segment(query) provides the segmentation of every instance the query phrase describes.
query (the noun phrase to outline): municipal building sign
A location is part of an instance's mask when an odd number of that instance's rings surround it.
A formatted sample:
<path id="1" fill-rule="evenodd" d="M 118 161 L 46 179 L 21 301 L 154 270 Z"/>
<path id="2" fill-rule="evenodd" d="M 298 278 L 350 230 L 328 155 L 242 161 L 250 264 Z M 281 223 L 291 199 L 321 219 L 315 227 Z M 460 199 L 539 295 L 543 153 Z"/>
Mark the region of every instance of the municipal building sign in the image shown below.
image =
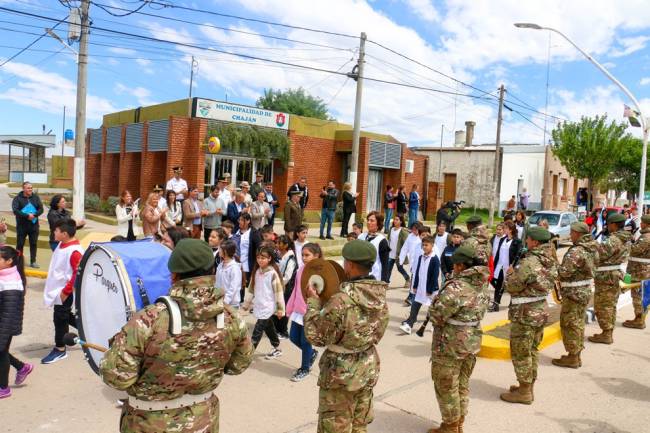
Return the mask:
<path id="1" fill-rule="evenodd" d="M 195 102 L 194 113 L 195 117 L 238 123 L 248 124 L 256 126 L 273 128 L 287 130 L 289 122 L 289 114 L 252 107 L 215 101 L 206 99 L 196 98 Z"/>

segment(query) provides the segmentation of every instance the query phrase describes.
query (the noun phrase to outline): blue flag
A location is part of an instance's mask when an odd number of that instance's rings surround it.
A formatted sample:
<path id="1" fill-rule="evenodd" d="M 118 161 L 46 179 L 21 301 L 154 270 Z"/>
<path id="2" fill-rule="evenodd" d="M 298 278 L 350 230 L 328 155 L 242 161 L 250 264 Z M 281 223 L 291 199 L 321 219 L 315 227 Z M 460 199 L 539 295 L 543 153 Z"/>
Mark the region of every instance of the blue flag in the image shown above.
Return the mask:
<path id="1" fill-rule="evenodd" d="M 37 211 L 36 207 L 30 202 L 28 202 L 28 203 L 21 211 L 25 214 L 31 214 L 35 215 Z M 38 218 L 34 217 L 36 218 L 32 219 L 32 223 L 35 224 L 38 222 Z"/>
<path id="2" fill-rule="evenodd" d="M 642 283 L 641 292 L 642 297 L 642 301 L 643 311 L 647 311 L 648 307 L 650 304 L 650 280 L 644 280 Z"/>

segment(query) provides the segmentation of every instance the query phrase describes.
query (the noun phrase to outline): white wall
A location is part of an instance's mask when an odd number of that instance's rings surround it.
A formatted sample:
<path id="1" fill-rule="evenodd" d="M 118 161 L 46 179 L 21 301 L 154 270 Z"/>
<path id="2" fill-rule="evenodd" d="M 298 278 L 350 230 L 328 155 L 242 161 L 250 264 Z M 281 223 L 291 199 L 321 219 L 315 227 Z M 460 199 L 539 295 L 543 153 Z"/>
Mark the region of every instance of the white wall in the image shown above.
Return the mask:
<path id="1" fill-rule="evenodd" d="M 517 196 L 517 187 L 519 179 L 523 179 L 523 186 L 531 196 L 529 202 L 530 208 L 539 209 L 541 205 L 544 175 L 545 157 L 544 153 L 508 153 L 504 152 L 502 166 L 500 199 L 499 210 L 504 209 L 507 202 L 513 195 Z"/>

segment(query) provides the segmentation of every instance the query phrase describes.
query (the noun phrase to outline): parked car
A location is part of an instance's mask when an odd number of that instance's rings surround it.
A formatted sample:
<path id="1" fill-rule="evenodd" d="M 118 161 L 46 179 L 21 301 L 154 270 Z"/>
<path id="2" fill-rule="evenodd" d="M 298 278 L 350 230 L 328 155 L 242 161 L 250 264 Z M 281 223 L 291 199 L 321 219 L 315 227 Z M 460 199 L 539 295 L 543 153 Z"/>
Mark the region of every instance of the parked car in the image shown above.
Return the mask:
<path id="1" fill-rule="evenodd" d="M 549 230 L 553 236 L 553 241 L 558 247 L 561 242 L 569 240 L 570 236 L 570 225 L 578 220 L 576 216 L 573 213 L 569 212 L 546 210 L 542 210 L 534 213 L 528 220 L 529 226 L 537 226 L 542 220 L 546 220 L 549 225 Z"/>

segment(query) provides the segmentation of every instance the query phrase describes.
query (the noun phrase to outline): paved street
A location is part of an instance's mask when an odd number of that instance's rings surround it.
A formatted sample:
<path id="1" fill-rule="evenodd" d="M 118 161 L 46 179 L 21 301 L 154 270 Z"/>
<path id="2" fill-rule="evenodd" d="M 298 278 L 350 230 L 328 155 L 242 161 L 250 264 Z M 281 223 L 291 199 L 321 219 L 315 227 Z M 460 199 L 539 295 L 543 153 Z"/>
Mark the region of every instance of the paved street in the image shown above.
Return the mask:
<path id="1" fill-rule="evenodd" d="M 618 323 L 613 347 L 588 343 L 583 357 L 584 367 L 579 370 L 562 369 L 551 366 L 550 359 L 564 352 L 559 342 L 541 353 L 540 378 L 535 390 L 536 401 L 532 406 L 510 405 L 500 402 L 498 394 L 515 381 L 510 362 L 479 359 L 472 379 L 470 414 L 466 422 L 465 432 L 572 433 L 636 433 L 648 431 L 647 409 L 650 398 L 650 330 L 639 331 L 622 328 Z M 0 402 L 4 432 L 57 432 L 76 433 L 117 431 L 119 412 L 114 402 L 123 395 L 104 386 L 86 364 L 80 349 L 71 349 L 67 360 L 48 366 L 37 364 L 35 371 L 24 386 L 15 389 L 12 398 Z M 251 367 L 242 376 L 226 376 L 218 391 L 221 402 L 221 432 L 316 432 L 317 370 L 302 383 L 289 382 L 289 378 L 299 363 L 299 351 L 287 341 L 282 341 L 283 357 L 275 361 L 267 361 L 261 356 L 270 349 L 269 341 L 263 340 Z M 398 326 L 408 310 L 401 306 L 403 289 L 389 290 L 391 322 L 379 348 L 382 359 L 382 374 L 375 391 L 375 421 L 368 430 L 372 432 L 424 432 L 440 420 L 429 369 L 430 332 L 423 338 L 401 335 Z M 21 359 L 36 363 L 49 351 L 53 336 L 50 311 L 42 306 L 42 280 L 30 279 L 24 334 L 14 340 L 13 351 Z M 487 314 L 484 324 L 504 318 L 503 312 Z M 631 305 L 619 310 L 619 320 L 631 317 Z M 587 326 L 587 334 L 593 333 L 597 327 L 593 324 Z"/>

